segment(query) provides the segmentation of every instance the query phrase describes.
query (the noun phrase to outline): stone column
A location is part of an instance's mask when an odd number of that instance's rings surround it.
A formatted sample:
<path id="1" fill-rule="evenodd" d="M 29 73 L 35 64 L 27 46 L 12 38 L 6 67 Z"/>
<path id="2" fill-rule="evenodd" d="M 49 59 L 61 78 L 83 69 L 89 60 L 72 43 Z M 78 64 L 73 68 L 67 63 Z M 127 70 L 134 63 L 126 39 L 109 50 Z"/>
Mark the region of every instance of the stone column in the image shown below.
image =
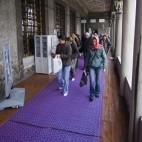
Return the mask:
<path id="1" fill-rule="evenodd" d="M 114 54 L 115 46 L 115 34 L 116 20 L 116 12 L 113 11 L 111 14 L 112 24 L 112 29 L 111 27 L 112 31 L 112 38 L 111 36 L 112 40 L 112 51 Z"/>
<path id="2" fill-rule="evenodd" d="M 86 31 L 86 23 L 84 23 L 84 34 Z"/>
<path id="3" fill-rule="evenodd" d="M 136 0 L 130 0 L 132 1 L 126 0 L 123 3 L 123 15 L 122 38 L 122 42 L 121 59 L 121 67 L 120 84 L 120 95 L 123 96 L 124 96 L 124 91 L 125 83 L 124 85 L 125 79 L 125 77 L 127 77 L 131 88 L 132 78 L 132 72 L 133 56 L 134 39 L 135 17 L 136 3 Z"/>
<path id="4" fill-rule="evenodd" d="M 112 42 L 112 20 L 111 18 L 109 24 L 110 28 L 110 32 L 111 44 Z"/>
<path id="5" fill-rule="evenodd" d="M 54 10 L 52 9 L 54 6 L 54 1 L 52 0 L 47 0 L 49 1 L 45 0 L 45 33 L 46 35 L 50 34 L 48 35 L 53 35 L 54 33 Z"/>
<path id="6" fill-rule="evenodd" d="M 115 2 L 116 16 L 116 38 L 115 42 L 116 40 L 115 45 L 116 45 L 115 48 L 115 63 L 117 58 L 119 55 L 121 58 L 121 54 L 122 42 L 122 20 L 123 6 L 123 1 L 115 1 L 114 4 Z"/>
<path id="7" fill-rule="evenodd" d="M 113 33 L 114 27 L 113 29 L 114 25 L 112 18 L 111 19 L 111 39 L 112 49 L 113 51 L 114 45 L 114 31 Z"/>
<path id="8" fill-rule="evenodd" d="M 80 18 L 77 18 L 81 16 L 79 12 L 77 11 L 76 17 L 77 15 L 76 20 L 76 27 L 75 32 L 81 36 L 81 25 Z"/>
<path id="9" fill-rule="evenodd" d="M 141 75 L 142 69 L 142 37 L 141 39 L 142 31 L 142 11 L 141 6 L 142 8 L 142 2 L 141 0 L 137 0 L 136 13 L 136 20 L 135 33 L 134 50 L 133 67 L 133 74 L 132 87 L 132 91 L 133 97 L 132 95 L 133 103 L 133 104 L 137 104 L 135 105 L 133 105 L 133 109 L 136 111 L 135 114 L 135 128 L 133 127 L 134 117 L 133 117 L 132 121 L 129 126 L 132 129 L 129 129 L 129 140 L 133 139 L 132 138 L 131 133 L 134 129 L 135 131 L 135 140 L 132 140 L 137 142 L 139 137 L 138 132 L 139 134 L 139 120 L 141 115 L 142 117 L 142 73 Z M 136 106 L 136 108 L 134 107 Z"/>
<path id="10" fill-rule="evenodd" d="M 114 55 L 115 49 L 116 48 L 115 45 L 116 40 L 115 42 L 116 34 L 116 12 L 113 12 L 113 37 L 114 35 L 113 40 L 113 50 L 112 54 Z"/>

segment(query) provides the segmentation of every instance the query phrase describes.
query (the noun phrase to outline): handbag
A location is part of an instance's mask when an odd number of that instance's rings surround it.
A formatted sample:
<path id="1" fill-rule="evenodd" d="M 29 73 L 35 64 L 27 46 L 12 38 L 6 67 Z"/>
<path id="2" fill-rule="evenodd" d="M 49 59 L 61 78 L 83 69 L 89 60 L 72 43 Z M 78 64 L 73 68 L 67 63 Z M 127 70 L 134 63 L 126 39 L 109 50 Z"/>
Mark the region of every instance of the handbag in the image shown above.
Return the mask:
<path id="1" fill-rule="evenodd" d="M 56 73 L 60 71 L 62 68 L 62 62 L 61 58 L 54 57 L 56 58 L 52 58 L 52 73 Z"/>
<path id="2" fill-rule="evenodd" d="M 79 86 L 80 84 L 80 88 L 81 87 L 85 85 L 87 85 L 87 75 L 85 71 L 82 73 L 82 74 L 80 82 Z"/>
<path id="3" fill-rule="evenodd" d="M 90 70 L 90 66 L 91 65 L 94 58 L 96 54 L 96 50 L 94 54 L 94 55 L 90 63 L 90 64 L 87 65 L 86 68 L 86 73 L 89 74 Z"/>

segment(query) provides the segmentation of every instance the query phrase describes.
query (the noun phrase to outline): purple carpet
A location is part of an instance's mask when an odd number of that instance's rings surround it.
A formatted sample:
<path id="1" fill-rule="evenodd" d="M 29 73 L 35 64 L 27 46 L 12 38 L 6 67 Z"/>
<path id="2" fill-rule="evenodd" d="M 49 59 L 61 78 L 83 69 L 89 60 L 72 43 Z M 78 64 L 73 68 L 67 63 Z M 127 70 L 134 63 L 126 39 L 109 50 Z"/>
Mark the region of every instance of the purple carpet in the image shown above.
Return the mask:
<path id="1" fill-rule="evenodd" d="M 100 97 L 96 99 L 92 102 L 89 102 L 89 83 L 81 88 L 80 88 L 79 84 L 82 73 L 80 69 L 83 65 L 83 59 L 79 59 L 79 63 L 78 68 L 76 71 L 76 77 L 74 82 L 70 81 L 69 90 L 68 96 L 64 97 L 62 94 L 62 90 L 58 90 L 59 85 L 57 79 L 54 80 L 42 90 L 28 103 L 15 114 L 0 128 L 0 141 L 2 137 L 10 137 L 14 139 L 18 139 L 19 135 L 23 135 L 21 137 L 27 141 L 35 138 L 34 135 L 38 135 L 39 140 L 44 141 L 52 139 L 51 141 L 78 141 L 78 139 L 85 142 L 89 141 L 93 142 L 97 142 L 100 140 L 97 138 L 101 136 L 102 108 L 104 88 L 104 74 L 102 74 L 101 85 L 101 90 Z M 10 131 L 9 129 L 14 130 L 12 133 L 8 134 L 3 132 L 4 129 Z M 59 140 L 55 140 L 57 139 L 51 136 L 58 135 Z M 32 134 L 28 135 L 32 130 Z M 23 138 L 27 135 L 27 139 Z M 64 140 L 66 136 L 67 140 Z M 26 128 L 26 132 L 24 131 Z M 60 138 L 63 137 L 64 139 Z M 20 131 L 17 130 L 20 129 Z"/>
<path id="2" fill-rule="evenodd" d="M 2 126 L 1 125 L 0 132 L 0 142 L 99 142 L 100 140 L 100 138 L 98 137 L 90 136 L 74 133 L 72 133 L 65 131 L 49 128 L 42 128 L 33 126 L 25 125 L 27 124 L 18 123 L 10 121 L 9 121 Z"/>

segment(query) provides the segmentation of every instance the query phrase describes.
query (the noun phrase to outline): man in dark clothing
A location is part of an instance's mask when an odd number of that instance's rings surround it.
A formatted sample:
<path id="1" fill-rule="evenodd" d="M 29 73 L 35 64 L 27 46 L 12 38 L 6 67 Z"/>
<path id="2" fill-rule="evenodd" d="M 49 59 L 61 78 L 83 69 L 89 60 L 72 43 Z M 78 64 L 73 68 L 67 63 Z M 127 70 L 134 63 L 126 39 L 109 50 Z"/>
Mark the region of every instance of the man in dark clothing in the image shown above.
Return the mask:
<path id="1" fill-rule="evenodd" d="M 82 47 L 81 47 L 83 52 L 84 58 L 84 64 L 85 66 L 86 56 L 91 43 L 91 38 L 89 33 L 87 31 L 84 35 L 84 38 L 83 36 L 81 40 L 82 42 Z M 83 69 L 84 71 L 84 67 L 85 67 L 84 65 Z"/>

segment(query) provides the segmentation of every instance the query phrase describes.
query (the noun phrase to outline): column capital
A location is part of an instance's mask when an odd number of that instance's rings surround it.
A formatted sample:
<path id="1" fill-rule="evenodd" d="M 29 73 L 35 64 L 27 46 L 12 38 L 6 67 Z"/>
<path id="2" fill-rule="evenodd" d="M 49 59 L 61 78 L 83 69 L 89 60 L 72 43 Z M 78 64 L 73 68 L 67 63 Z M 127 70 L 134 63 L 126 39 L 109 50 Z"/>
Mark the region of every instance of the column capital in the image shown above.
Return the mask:
<path id="1" fill-rule="evenodd" d="M 118 14 L 122 14 L 123 12 L 123 1 L 114 1 L 114 6 L 117 13 Z"/>
<path id="2" fill-rule="evenodd" d="M 116 20 L 116 11 L 112 11 L 111 14 L 111 18 L 112 20 Z"/>

